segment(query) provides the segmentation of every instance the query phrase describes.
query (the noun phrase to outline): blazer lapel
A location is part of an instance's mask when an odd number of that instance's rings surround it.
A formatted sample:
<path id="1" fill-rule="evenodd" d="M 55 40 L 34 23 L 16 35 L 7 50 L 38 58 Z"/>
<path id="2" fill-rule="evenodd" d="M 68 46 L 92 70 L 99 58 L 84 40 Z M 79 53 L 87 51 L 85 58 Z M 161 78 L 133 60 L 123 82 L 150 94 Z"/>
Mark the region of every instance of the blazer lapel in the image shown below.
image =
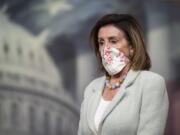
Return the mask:
<path id="1" fill-rule="evenodd" d="M 90 129 L 94 132 L 96 132 L 95 128 L 94 119 L 95 113 L 97 109 L 99 101 L 100 101 L 101 96 L 103 88 L 104 88 L 105 76 L 103 76 L 100 81 L 100 82 L 97 83 L 97 85 L 95 85 L 92 91 L 93 91 L 93 92 L 88 101 L 87 108 L 87 113 L 86 117 L 87 115 L 87 119 Z"/>
<path id="2" fill-rule="evenodd" d="M 101 78 L 100 82 L 96 83 L 98 84 L 94 86 L 92 95 L 89 98 L 87 105 L 87 112 L 86 116 L 87 118 L 88 124 L 90 128 L 93 132 L 96 132 L 95 127 L 94 121 L 95 113 L 97 109 L 100 99 L 102 95 L 102 91 L 104 87 L 105 77 L 105 76 L 102 78 Z M 112 101 L 107 108 L 103 115 L 100 123 L 99 128 L 101 128 L 103 123 L 105 119 L 115 107 L 125 96 L 126 94 L 126 88 L 132 84 L 140 72 L 141 71 L 136 71 L 130 70 L 128 73 L 126 78 L 119 90 L 116 94 Z"/>
<path id="3" fill-rule="evenodd" d="M 119 91 L 118 91 L 109 105 L 103 115 L 99 126 L 100 129 L 105 119 L 112 111 L 121 100 L 123 100 L 123 99 L 126 95 L 126 88 L 132 84 L 133 83 L 140 72 L 141 71 L 136 71 L 130 70 L 128 73 L 126 78 L 122 85 L 119 89 Z"/>

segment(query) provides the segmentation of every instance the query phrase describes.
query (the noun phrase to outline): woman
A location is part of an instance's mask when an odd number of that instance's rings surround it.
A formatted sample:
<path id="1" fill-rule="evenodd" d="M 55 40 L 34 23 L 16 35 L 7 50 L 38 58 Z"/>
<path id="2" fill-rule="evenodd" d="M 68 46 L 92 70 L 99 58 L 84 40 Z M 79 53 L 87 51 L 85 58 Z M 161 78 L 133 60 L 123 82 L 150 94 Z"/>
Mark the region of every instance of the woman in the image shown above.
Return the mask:
<path id="1" fill-rule="evenodd" d="M 79 124 L 78 135 L 163 135 L 164 133 L 168 111 L 169 103 L 164 78 L 157 74 L 149 71 L 151 64 L 149 56 L 147 53 L 146 48 L 139 24 L 138 23 L 135 18 L 127 14 L 109 14 L 101 18 L 95 25 L 91 32 L 91 36 L 97 57 L 103 70 L 105 75 L 92 81 L 85 90 L 84 95 L 84 99 L 81 105 L 80 119 Z"/>

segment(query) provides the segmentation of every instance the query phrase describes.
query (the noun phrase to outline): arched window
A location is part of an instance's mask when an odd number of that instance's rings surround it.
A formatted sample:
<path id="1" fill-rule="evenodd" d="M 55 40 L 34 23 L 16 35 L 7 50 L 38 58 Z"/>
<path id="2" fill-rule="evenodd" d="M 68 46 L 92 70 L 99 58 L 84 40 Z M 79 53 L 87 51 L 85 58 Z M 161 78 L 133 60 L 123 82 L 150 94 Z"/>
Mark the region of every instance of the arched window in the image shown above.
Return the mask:
<path id="1" fill-rule="evenodd" d="M 44 114 L 44 123 L 43 121 L 44 129 L 44 135 L 50 135 L 51 122 L 50 119 L 50 113 L 47 111 L 45 111 Z"/>
<path id="2" fill-rule="evenodd" d="M 63 130 L 63 122 L 61 117 L 59 116 L 56 120 L 56 126 L 55 124 L 56 128 L 55 126 L 56 135 L 60 135 L 64 134 L 62 128 Z"/>
<path id="3" fill-rule="evenodd" d="M 19 115 L 20 108 L 18 104 L 19 103 L 12 103 L 11 108 L 11 119 L 12 127 L 15 128 L 19 126 L 20 124 L 20 113 Z"/>
<path id="4" fill-rule="evenodd" d="M 9 53 L 9 47 L 6 41 L 4 44 L 4 49 L 3 47 L 5 54 L 7 54 Z"/>
<path id="5" fill-rule="evenodd" d="M 32 134 L 36 132 L 36 115 L 35 108 L 32 106 L 30 106 L 29 111 L 29 129 Z"/>

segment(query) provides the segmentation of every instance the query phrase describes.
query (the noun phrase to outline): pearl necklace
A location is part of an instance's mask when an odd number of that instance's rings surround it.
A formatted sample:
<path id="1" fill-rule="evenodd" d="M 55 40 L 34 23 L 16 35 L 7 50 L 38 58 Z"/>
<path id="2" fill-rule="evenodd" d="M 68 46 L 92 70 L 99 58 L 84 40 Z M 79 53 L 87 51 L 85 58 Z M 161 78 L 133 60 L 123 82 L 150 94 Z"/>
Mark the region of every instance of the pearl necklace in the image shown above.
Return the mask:
<path id="1" fill-rule="evenodd" d="M 119 81 L 114 83 L 110 83 L 110 78 L 111 77 L 107 76 L 105 82 L 105 86 L 110 90 L 114 90 L 120 87 L 123 82 L 125 79 L 127 75 L 128 74 L 124 74 L 122 77 L 122 79 L 121 77 Z"/>

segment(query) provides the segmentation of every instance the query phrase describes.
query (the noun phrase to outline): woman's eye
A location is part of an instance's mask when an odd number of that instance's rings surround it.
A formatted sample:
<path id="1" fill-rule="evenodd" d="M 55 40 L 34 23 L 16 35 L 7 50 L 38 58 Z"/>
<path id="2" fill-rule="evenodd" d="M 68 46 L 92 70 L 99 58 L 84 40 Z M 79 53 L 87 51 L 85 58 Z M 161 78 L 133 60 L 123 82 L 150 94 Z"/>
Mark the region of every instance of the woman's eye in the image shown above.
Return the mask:
<path id="1" fill-rule="evenodd" d="M 116 40 L 112 40 L 111 42 L 112 44 L 116 44 L 118 42 Z"/>
<path id="2" fill-rule="evenodd" d="M 99 42 L 99 44 L 101 47 L 104 43 L 103 42 Z"/>

